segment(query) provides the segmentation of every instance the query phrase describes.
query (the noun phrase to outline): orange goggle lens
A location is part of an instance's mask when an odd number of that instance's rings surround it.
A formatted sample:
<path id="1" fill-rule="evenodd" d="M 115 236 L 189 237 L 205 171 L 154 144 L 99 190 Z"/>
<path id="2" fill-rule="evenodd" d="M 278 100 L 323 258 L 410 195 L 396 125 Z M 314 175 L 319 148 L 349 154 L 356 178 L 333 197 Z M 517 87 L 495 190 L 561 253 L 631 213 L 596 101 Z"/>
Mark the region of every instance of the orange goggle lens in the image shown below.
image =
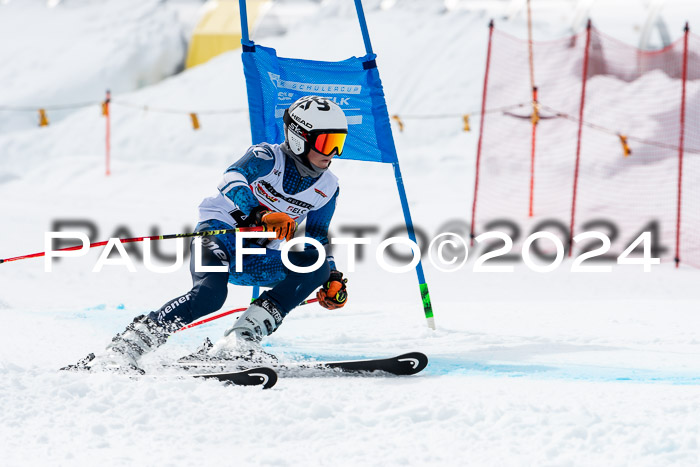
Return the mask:
<path id="1" fill-rule="evenodd" d="M 343 133 L 326 133 L 317 135 L 314 145 L 315 150 L 324 155 L 330 155 L 335 151 L 337 151 L 337 155 L 341 155 L 342 153 L 347 134 Z"/>

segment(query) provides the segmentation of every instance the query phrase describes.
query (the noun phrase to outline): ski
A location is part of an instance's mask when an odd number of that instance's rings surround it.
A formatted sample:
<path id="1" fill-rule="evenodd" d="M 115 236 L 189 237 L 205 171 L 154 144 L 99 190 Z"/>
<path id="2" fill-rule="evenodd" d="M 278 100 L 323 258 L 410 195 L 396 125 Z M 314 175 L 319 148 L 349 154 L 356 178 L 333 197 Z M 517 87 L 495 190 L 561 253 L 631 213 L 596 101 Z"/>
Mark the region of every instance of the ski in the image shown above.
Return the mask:
<path id="1" fill-rule="evenodd" d="M 370 372 L 381 371 L 392 374 L 403 376 L 412 375 L 420 372 L 425 369 L 428 363 L 428 358 L 425 354 L 418 352 L 412 352 L 389 358 L 331 362 L 322 364 L 328 367 L 339 369 L 344 372 Z"/>
<path id="2" fill-rule="evenodd" d="M 243 370 L 211 373 L 191 374 L 185 375 L 190 377 L 206 379 L 213 379 L 230 384 L 245 386 L 262 386 L 263 390 L 273 387 L 277 381 L 277 373 L 272 368 L 264 367 L 256 367 Z"/>
<path id="3" fill-rule="evenodd" d="M 284 365 L 278 369 L 281 375 L 286 376 L 304 376 L 304 372 L 313 375 L 321 371 L 329 371 L 351 374 L 390 374 L 400 376 L 406 376 L 416 374 L 425 369 L 428 363 L 428 358 L 425 354 L 418 352 L 412 352 L 389 358 L 349 360 L 328 362 L 307 362 L 291 365 Z"/>
<path id="4" fill-rule="evenodd" d="M 273 369 L 281 376 L 318 376 L 343 374 L 374 375 L 379 376 L 387 374 L 401 376 L 413 375 L 425 369 L 428 363 L 428 357 L 424 354 L 417 351 L 387 358 L 332 361 L 313 361 L 265 363 L 266 367 Z M 196 360 L 190 356 L 177 362 L 176 366 L 189 370 L 201 370 L 205 369 L 209 371 L 223 372 L 233 367 L 230 365 L 240 365 L 241 361 L 236 361 L 221 359 L 208 359 Z"/>
<path id="5" fill-rule="evenodd" d="M 142 369 L 134 366 L 133 365 L 127 368 L 106 368 L 99 370 L 120 374 L 126 374 L 136 378 L 151 376 L 156 378 L 167 377 L 190 377 L 206 379 L 214 379 L 229 384 L 245 386 L 261 386 L 265 389 L 271 388 L 276 384 L 278 377 L 274 369 L 267 367 L 252 367 L 244 368 L 238 367 L 234 369 L 228 368 L 224 366 L 213 367 L 204 365 L 181 365 L 181 368 L 187 370 L 191 369 L 200 370 L 207 368 L 211 372 L 201 373 L 163 374 L 163 375 L 147 373 Z M 60 371 L 83 372 L 88 373 L 96 371 L 90 364 L 95 358 L 95 354 L 91 353 L 74 365 L 69 365 L 60 369 Z"/>

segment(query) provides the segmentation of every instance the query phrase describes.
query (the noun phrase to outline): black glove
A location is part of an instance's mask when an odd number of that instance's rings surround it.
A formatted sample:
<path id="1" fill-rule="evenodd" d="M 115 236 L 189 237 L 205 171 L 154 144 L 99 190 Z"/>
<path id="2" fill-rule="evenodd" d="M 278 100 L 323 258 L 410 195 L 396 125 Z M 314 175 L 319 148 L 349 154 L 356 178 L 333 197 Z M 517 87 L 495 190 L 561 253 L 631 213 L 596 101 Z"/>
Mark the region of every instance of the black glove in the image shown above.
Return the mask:
<path id="1" fill-rule="evenodd" d="M 262 226 L 262 216 L 270 211 L 268 208 L 262 205 L 258 205 L 252 209 L 248 215 L 244 217 L 242 211 L 238 210 L 232 215 L 236 220 L 238 225 L 242 227 Z M 234 215 L 238 213 L 238 216 Z"/>

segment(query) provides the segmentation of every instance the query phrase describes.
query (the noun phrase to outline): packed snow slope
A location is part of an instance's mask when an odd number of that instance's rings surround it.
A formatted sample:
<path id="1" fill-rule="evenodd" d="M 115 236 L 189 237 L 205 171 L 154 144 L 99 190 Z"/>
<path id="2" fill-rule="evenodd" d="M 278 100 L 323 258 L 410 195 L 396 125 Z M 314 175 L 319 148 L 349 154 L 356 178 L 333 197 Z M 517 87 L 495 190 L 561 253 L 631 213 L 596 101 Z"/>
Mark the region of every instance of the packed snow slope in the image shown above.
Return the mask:
<path id="1" fill-rule="evenodd" d="M 0 428 L 2 465 L 191 465 L 195 464 L 292 465 L 696 465 L 700 459 L 700 331 L 698 270 L 661 265 L 645 274 L 640 266 L 616 266 L 611 273 L 572 273 L 569 260 L 550 273 L 535 273 L 519 261 L 511 273 L 473 273 L 478 249 L 470 251 L 466 265 L 458 272 L 442 272 L 426 261 L 425 268 L 438 328 L 434 332 L 425 325 L 415 273 L 394 274 L 381 270 L 374 259 L 375 248 L 403 222 L 391 166 L 337 160 L 331 168 L 341 179 L 342 193 L 332 227 L 336 236 L 351 236 L 349 229 L 369 225 L 371 243 L 351 273 L 345 251 L 335 253 L 340 268 L 348 273 L 350 301 L 343 310 L 330 312 L 311 304 L 295 310 L 264 346 L 282 359 L 328 359 L 385 356 L 415 350 L 427 353 L 431 362 L 423 374 L 407 378 L 346 377 L 281 379 L 273 390 L 225 387 L 217 382 L 59 373 L 56 369 L 100 349 L 136 315 L 152 310 L 191 287 L 187 266 L 169 275 L 152 272 L 137 260 L 135 274 L 120 266 L 105 266 L 101 273 L 91 272 L 101 252 L 54 262 L 52 273 L 45 272 L 42 258 L 0 264 Z M 246 150 L 250 139 L 240 53 L 233 52 L 152 85 L 115 93 L 112 120 L 112 176 L 104 176 L 104 122 L 97 106 L 73 112 L 44 129 L 21 127 L 0 131 L 0 259 L 44 250 L 44 234 L 58 222 L 81 221 L 95 225 L 94 242 L 110 237 L 174 233 L 193 228 L 200 199 L 213 193 L 223 170 Z M 445 8 L 442 2 L 365 2 L 366 13 L 391 113 L 459 113 L 478 109 L 489 11 Z M 395 135 L 414 222 L 429 239 L 450 229 L 464 235 L 470 206 L 477 129 L 462 133 L 460 120 L 407 120 L 406 131 Z M 298 54 L 314 59 L 342 59 L 364 51 L 351 2 L 327 1 L 285 35 L 255 39 L 287 56 Z M 217 340 L 232 321 L 229 317 L 172 336 L 167 344 L 143 360 L 144 369 L 157 376 L 163 363 L 193 351 L 207 337 Z M 157 67 L 149 51 L 160 49 L 164 57 L 181 52 L 151 36 L 135 62 L 115 72 L 106 56 L 90 61 L 89 85 L 102 92 L 116 75 L 119 81 Z M 157 4 L 129 1 L 118 6 L 134 18 L 109 33 L 112 42 L 129 41 L 140 21 L 165 15 Z M 83 74 L 79 55 L 71 55 L 48 73 L 56 89 L 66 89 Z M 36 70 L 21 60 L 7 62 L 2 76 L 15 76 L 15 102 L 32 103 L 20 96 L 20 82 L 31 83 Z M 76 20 L 74 29 L 81 44 L 95 44 L 105 29 Z M 23 18 L 29 10 L 15 2 L 0 6 L 0 22 Z M 105 18 L 94 2 L 64 2 L 80 16 Z M 243 306 L 250 298 L 250 289 L 230 287 L 225 309 Z M 567 33 L 563 26 L 542 20 L 534 23 L 541 39 Z M 222 111 L 199 116 L 203 128 L 193 132 L 187 111 Z M 522 36 L 525 22 L 518 16 L 502 26 Z M 162 253 L 172 255 L 177 245 L 173 242 L 157 245 Z"/>

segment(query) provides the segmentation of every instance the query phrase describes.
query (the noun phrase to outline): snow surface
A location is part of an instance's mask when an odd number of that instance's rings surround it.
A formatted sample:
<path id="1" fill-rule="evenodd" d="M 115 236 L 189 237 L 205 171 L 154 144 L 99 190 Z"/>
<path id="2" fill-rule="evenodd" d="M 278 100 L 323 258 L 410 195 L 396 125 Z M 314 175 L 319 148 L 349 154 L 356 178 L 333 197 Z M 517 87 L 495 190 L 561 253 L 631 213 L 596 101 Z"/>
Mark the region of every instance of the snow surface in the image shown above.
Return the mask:
<path id="1" fill-rule="evenodd" d="M 116 0 L 93 1 L 85 0 L 69 0 L 51 8 L 46 1 L 24 0 L 0 4 L 0 36 L 4 45 L 0 49 L 0 106 L 35 108 L 99 102 L 103 100 L 107 89 L 115 93 L 126 92 L 158 82 L 181 68 L 185 56 L 186 42 L 174 12 L 157 0 L 130 1 Z M 37 125 L 36 110 L 17 113 L 0 110 L 0 133 L 30 128 Z M 49 111 L 49 120 L 54 123 L 76 111 L 70 108 Z"/>
<path id="2" fill-rule="evenodd" d="M 438 329 L 432 332 L 425 326 L 414 272 L 397 275 L 384 272 L 371 260 L 376 246 L 402 219 L 390 166 L 339 160 L 332 165 L 344 188 L 332 226 L 377 225 L 366 257 L 349 276 L 350 303 L 343 311 L 329 312 L 312 304 L 295 310 L 266 342 L 267 349 L 283 358 L 333 359 L 391 355 L 412 350 L 424 351 L 432 361 L 422 374 L 406 378 L 284 378 L 271 390 L 226 387 L 217 382 L 58 373 L 56 369 L 100 349 L 136 315 L 154 309 L 191 286 L 187 268 L 168 275 L 151 273 L 139 262 L 136 273 L 108 266 L 99 275 L 91 272 L 100 252 L 55 263 L 53 273 L 45 273 L 41 258 L 0 265 L 0 457 L 3 465 L 401 465 L 697 465 L 700 461 L 700 290 L 700 271 L 663 264 L 648 274 L 633 266 L 616 267 L 610 274 L 573 274 L 567 260 L 553 273 L 538 274 L 518 263 L 513 273 L 472 273 L 476 251 L 460 272 L 444 273 L 425 263 Z M 113 106 L 113 175 L 104 177 L 104 123 L 96 107 L 74 112 L 47 128 L 0 130 L 0 258 L 43 250 L 44 234 L 56 219 L 89 219 L 100 228 L 94 240 L 103 240 L 125 226 L 132 236 L 177 232 L 194 226 L 198 201 L 212 193 L 222 171 L 246 149 L 250 140 L 240 53 L 233 52 L 150 86 L 115 93 L 115 101 L 188 111 L 242 109 L 243 113 L 201 115 L 202 130 L 192 131 L 187 117 Z M 442 2 L 365 2 L 366 11 L 391 113 L 457 113 L 478 108 L 486 44 L 487 10 L 445 9 Z M 460 121 L 407 120 L 406 132 L 395 135 L 414 221 L 431 237 L 445 230 L 448 221 L 460 227 L 469 214 L 477 130 L 463 134 Z M 264 41 L 284 55 L 294 54 L 302 42 L 307 58 L 334 59 L 363 54 L 362 42 L 350 2 L 328 1 L 287 34 Z M 106 55 L 84 63 L 77 53 L 46 69 L 55 90 L 70 89 L 79 76 L 100 92 L 114 82 L 159 68 L 157 56 L 182 53 L 155 34 L 131 63 L 115 71 Z M 145 369 L 157 373 L 160 363 L 190 353 L 206 336 L 216 340 L 232 321 L 225 318 L 172 336 L 168 344 L 144 359 Z M 161 6 L 123 0 L 101 10 L 131 12 L 134 16 L 108 34 L 115 43 L 130 40 L 140 21 L 171 15 Z M 107 28 L 83 23 L 98 2 L 74 1 L 54 8 L 74 9 L 74 41 L 93 45 Z M 29 55 L 0 71 L 17 80 L 12 96 L 0 100 L 29 104 L 35 73 Z M 0 6 L 0 20 L 9 25 L 38 7 L 13 2 Z M 224 310 L 244 305 L 251 290 L 231 287 Z M 535 23 L 542 38 L 566 33 L 564 25 Z M 524 21 L 516 17 L 502 28 L 523 35 Z M 38 26 L 50 27 L 51 19 L 37 15 Z M 345 253 L 336 253 L 341 268 L 348 263 Z M 158 246 L 173 254 L 173 242 Z"/>

